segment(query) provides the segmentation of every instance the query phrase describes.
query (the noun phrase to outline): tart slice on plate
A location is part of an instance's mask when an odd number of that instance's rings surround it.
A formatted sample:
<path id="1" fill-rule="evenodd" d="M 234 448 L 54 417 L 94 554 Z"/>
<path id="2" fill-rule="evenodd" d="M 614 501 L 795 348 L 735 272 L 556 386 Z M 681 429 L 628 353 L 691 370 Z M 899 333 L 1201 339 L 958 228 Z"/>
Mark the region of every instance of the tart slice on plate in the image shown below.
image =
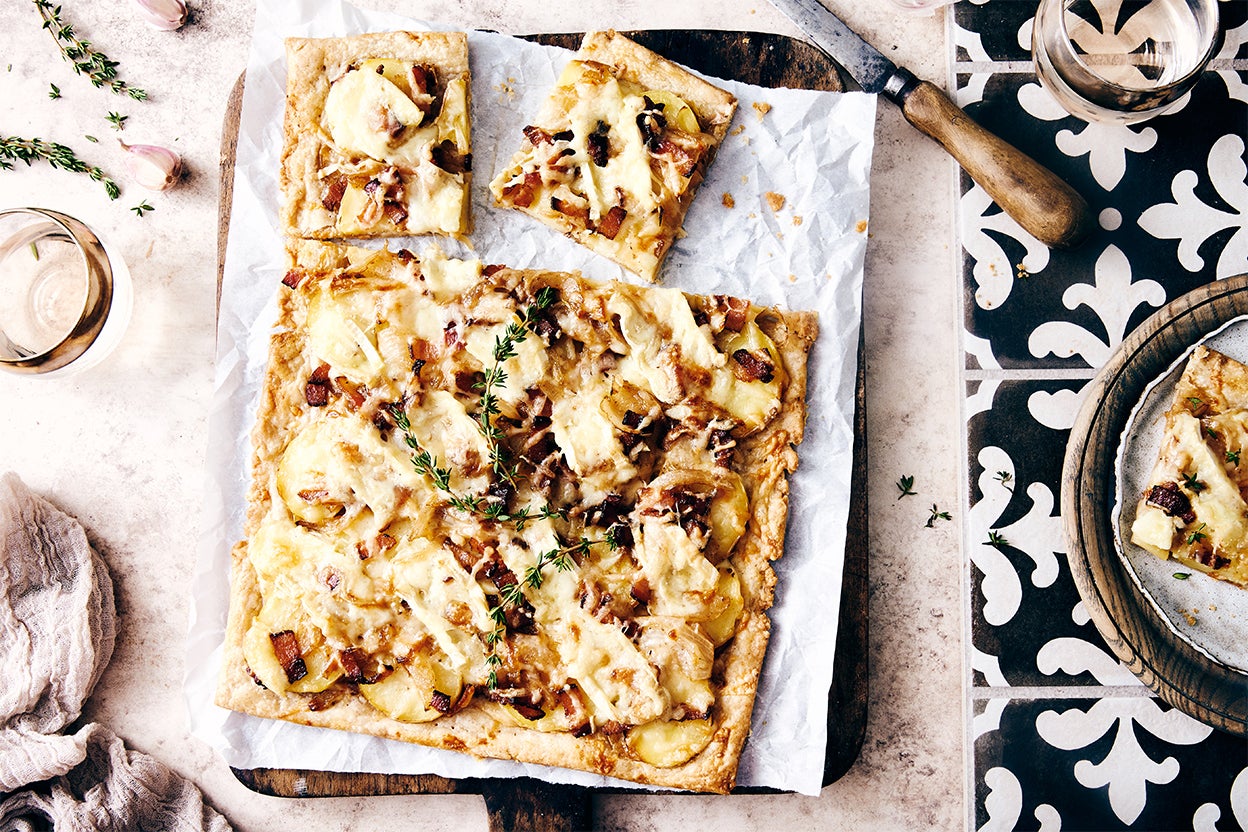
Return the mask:
<path id="1" fill-rule="evenodd" d="M 467 37 L 464 33 L 399 31 L 340 38 L 287 40 L 287 98 L 281 180 L 284 201 L 280 218 L 286 234 L 313 239 L 400 236 L 434 233 L 463 237 L 470 229 L 471 143 L 469 129 L 469 71 Z"/>
<path id="2" fill-rule="evenodd" d="M 1132 542 L 1162 558 L 1173 558 L 1191 568 L 1242 587 L 1248 587 L 1248 433 L 1248 366 L 1202 345 L 1193 352 L 1177 385 L 1168 414 L 1159 454 L 1131 527 Z"/>
<path id="3" fill-rule="evenodd" d="M 682 221 L 719 143 L 724 139 L 736 108 L 736 98 L 616 32 L 590 32 L 572 61 L 568 64 L 535 122 L 522 128 L 522 147 L 489 186 L 497 204 L 524 212 L 652 282 L 681 228 Z"/>

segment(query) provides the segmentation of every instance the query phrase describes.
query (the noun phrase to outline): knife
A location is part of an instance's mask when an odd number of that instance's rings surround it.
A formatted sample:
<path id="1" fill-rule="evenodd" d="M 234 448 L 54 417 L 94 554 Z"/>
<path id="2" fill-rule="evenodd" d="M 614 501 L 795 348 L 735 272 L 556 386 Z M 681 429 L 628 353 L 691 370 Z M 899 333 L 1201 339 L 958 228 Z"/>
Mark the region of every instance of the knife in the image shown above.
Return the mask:
<path id="1" fill-rule="evenodd" d="M 906 120 L 946 149 L 981 187 L 1025 230 L 1050 248 L 1068 248 L 1077 245 L 1093 227 L 1088 204 L 1069 184 L 1019 150 L 977 124 L 937 87 L 895 64 L 871 46 L 817 0 L 769 0 L 813 41 L 814 45 L 841 65 L 868 93 L 879 93 L 899 105 Z"/>

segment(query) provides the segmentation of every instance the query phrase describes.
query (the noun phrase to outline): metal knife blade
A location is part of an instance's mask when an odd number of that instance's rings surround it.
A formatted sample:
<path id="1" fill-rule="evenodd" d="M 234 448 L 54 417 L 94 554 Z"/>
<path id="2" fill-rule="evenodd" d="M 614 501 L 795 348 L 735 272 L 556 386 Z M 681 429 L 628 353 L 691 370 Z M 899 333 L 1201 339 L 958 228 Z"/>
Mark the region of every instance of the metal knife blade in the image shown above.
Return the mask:
<path id="1" fill-rule="evenodd" d="M 900 68 L 864 40 L 838 17 L 817 0 L 770 0 L 770 2 L 804 32 L 817 47 L 829 55 L 849 73 L 865 92 L 882 94 L 898 102 L 907 90 L 919 82 L 908 70 Z"/>
<path id="2" fill-rule="evenodd" d="M 938 143 L 963 166 L 969 175 L 1025 230 L 1046 245 L 1057 248 L 1073 247 L 1083 240 L 1093 227 L 1088 203 L 1064 181 L 1025 154 L 977 124 L 938 88 L 895 64 L 871 46 L 817 0 L 769 0 L 778 9 L 792 20 L 817 46 L 842 66 L 869 93 L 881 94 L 898 104 L 907 121 Z"/>

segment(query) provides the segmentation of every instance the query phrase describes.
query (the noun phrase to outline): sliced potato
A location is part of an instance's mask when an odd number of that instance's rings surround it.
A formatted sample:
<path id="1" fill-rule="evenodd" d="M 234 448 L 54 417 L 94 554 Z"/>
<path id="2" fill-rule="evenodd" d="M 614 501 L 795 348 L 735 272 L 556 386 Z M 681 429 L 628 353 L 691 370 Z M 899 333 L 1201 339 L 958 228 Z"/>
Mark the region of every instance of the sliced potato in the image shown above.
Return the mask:
<path id="1" fill-rule="evenodd" d="M 688 133 L 695 134 L 699 133 L 701 129 L 696 115 L 688 104 L 678 96 L 668 91 L 662 90 L 645 90 L 642 94 L 656 104 L 662 104 L 664 117 L 669 125 Z"/>
<path id="2" fill-rule="evenodd" d="M 713 560 L 717 560 L 728 556 L 744 532 L 749 518 L 749 500 L 741 477 L 734 472 L 726 472 L 719 476 L 717 482 L 717 489 L 709 510 L 709 538 L 706 554 Z"/>
<path id="3" fill-rule="evenodd" d="M 719 579 L 716 592 L 719 597 L 727 599 L 728 607 L 715 618 L 703 624 L 703 628 L 713 645 L 717 648 L 735 636 L 737 624 L 744 609 L 744 601 L 741 590 L 740 580 L 732 566 L 726 562 L 719 566 Z"/>
<path id="4" fill-rule="evenodd" d="M 244 658 L 252 672 L 268 688 L 277 693 L 314 693 L 324 690 L 341 676 L 341 671 L 333 661 L 333 651 L 316 630 L 306 623 L 289 626 L 272 625 L 263 617 L 255 620 L 243 639 Z M 295 633 L 307 674 L 294 681 L 290 680 L 275 652 L 271 635 L 288 629 Z"/>
<path id="5" fill-rule="evenodd" d="M 731 333 L 720 343 L 720 350 L 728 359 L 728 366 L 716 369 L 708 397 L 741 423 L 740 433 L 747 435 L 760 429 L 772 419 L 780 408 L 781 396 L 786 377 L 778 350 L 771 338 L 751 320 L 737 333 Z M 739 377 L 734 367 L 739 363 L 734 356 L 741 350 L 771 364 L 770 378 L 747 380 Z"/>
<path id="6" fill-rule="evenodd" d="M 662 768 L 672 768 L 686 763 L 708 745 L 714 733 L 713 722 L 707 719 L 672 722 L 656 721 L 637 726 L 629 730 L 627 737 L 628 744 L 643 761 Z"/>
<path id="7" fill-rule="evenodd" d="M 359 691 L 373 707 L 395 720 L 411 723 L 429 722 L 444 714 L 433 705 L 435 692 L 447 696 L 448 704 L 457 701 L 462 688 L 462 677 L 439 661 L 422 656 L 413 656 L 409 661 L 396 667 L 372 685 L 360 685 Z"/>

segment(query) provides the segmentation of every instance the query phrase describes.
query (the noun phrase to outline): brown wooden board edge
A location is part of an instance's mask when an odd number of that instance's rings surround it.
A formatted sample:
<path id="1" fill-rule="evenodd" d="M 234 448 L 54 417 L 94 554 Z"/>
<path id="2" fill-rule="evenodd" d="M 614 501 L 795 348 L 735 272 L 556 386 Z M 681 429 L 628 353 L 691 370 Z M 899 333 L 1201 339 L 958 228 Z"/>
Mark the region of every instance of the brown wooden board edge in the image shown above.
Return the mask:
<path id="1" fill-rule="evenodd" d="M 1248 275 L 1239 275 L 1197 288 L 1152 315 L 1126 339 L 1087 388 L 1085 401 L 1072 428 L 1062 472 L 1061 509 L 1072 577 L 1094 624 L 1116 657 L 1167 703 L 1203 723 L 1238 736 L 1248 736 L 1248 689 L 1243 676 L 1201 654 L 1162 622 L 1131 578 L 1117 551 L 1110 519 L 1114 496 L 1114 461 L 1127 420 L 1149 384 L 1165 372 L 1194 343 L 1230 318 L 1248 315 Z"/>
<path id="2" fill-rule="evenodd" d="M 868 703 L 868 603 L 869 547 L 866 475 L 865 375 L 864 338 L 860 331 L 855 399 L 853 469 L 839 620 L 827 725 L 828 741 L 823 783 L 827 787 L 848 772 L 859 755 L 865 737 Z M 527 829 L 576 829 L 588 827 L 588 789 L 570 786 L 558 786 L 528 779 L 451 779 L 433 775 L 397 775 L 282 769 L 231 769 L 238 780 L 251 790 L 271 796 L 306 797 L 357 795 L 470 793 L 486 795 L 492 828 Z M 652 50 L 705 74 L 762 86 L 838 91 L 843 89 L 837 65 L 815 47 L 787 36 L 769 33 L 721 31 L 651 30 L 624 33 Z M 233 176 L 245 80 L 240 74 L 227 101 L 221 140 L 218 237 L 217 306 L 219 310 L 233 192 Z M 577 32 L 524 36 L 538 43 L 576 49 L 582 36 Z M 516 815 L 530 800 L 524 795 L 541 795 L 526 819 Z M 775 789 L 739 787 L 736 793 L 774 793 Z M 552 813 L 563 821 L 532 825 Z"/>

